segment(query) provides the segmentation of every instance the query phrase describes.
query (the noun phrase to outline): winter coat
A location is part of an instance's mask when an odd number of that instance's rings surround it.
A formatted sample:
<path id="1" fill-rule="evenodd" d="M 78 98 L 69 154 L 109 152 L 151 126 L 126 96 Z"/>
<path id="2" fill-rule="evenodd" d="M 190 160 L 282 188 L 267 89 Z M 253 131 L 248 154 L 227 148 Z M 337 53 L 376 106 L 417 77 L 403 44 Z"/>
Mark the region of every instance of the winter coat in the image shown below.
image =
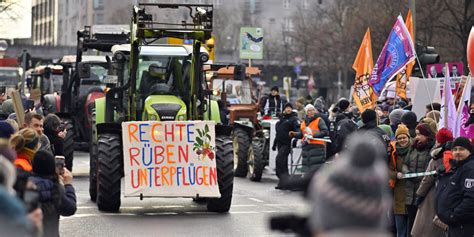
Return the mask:
<path id="1" fill-rule="evenodd" d="M 289 146 L 291 142 L 291 138 L 289 136 L 289 132 L 292 131 L 300 131 L 299 127 L 300 125 L 296 113 L 292 112 L 291 114 L 282 114 L 281 118 L 280 119 L 277 123 L 275 127 L 276 131 L 275 141 L 278 146 L 284 145 L 288 145 Z"/>
<path id="2" fill-rule="evenodd" d="M 397 179 L 397 172 L 403 172 L 403 168 L 406 157 L 410 148 L 408 143 L 408 147 L 405 148 L 405 150 L 400 149 L 400 148 L 395 151 L 394 156 L 396 163 L 396 168 L 391 160 L 389 163 L 389 177 L 391 180 L 395 180 L 395 185 L 393 191 L 394 195 L 393 206 L 394 214 L 403 215 L 407 214 L 405 202 L 405 179 Z M 392 157 L 389 158 L 392 159 Z"/>
<path id="3" fill-rule="evenodd" d="M 277 114 L 282 112 L 284 108 L 283 108 L 286 103 L 287 102 L 285 98 L 279 95 L 275 96 L 269 95 L 265 100 L 262 107 L 263 115 L 268 115 Z"/>
<path id="4" fill-rule="evenodd" d="M 308 172 L 313 171 L 319 169 L 326 160 L 326 150 L 325 145 L 321 144 L 309 144 L 305 143 L 302 147 L 302 172 Z M 315 138 L 321 138 L 328 135 L 328 130 L 323 119 L 319 119 L 318 126 L 319 130 L 319 134 L 316 135 Z M 307 126 L 319 117 L 315 116 L 312 118 L 306 118 L 305 123 Z M 302 139 L 304 131 L 299 130 L 297 137 Z"/>
<path id="5" fill-rule="evenodd" d="M 334 153 L 338 153 L 343 149 L 345 140 L 352 132 L 356 131 L 358 127 L 357 126 L 348 114 L 344 113 L 341 113 L 336 117 L 335 124 L 333 127 L 334 131 L 330 131 L 332 132 L 332 136 L 331 136 L 333 143 L 333 147 L 334 147 L 333 151 Z"/>
<path id="6" fill-rule="evenodd" d="M 474 155 L 471 154 L 467 159 L 457 163 L 453 174 L 449 179 L 449 182 L 443 183 L 443 186 L 437 190 L 436 211 L 440 219 L 449 226 L 448 232 L 450 236 L 474 236 Z"/>
<path id="7" fill-rule="evenodd" d="M 405 160 L 406 170 L 405 168 L 404 173 L 414 173 L 425 172 L 428 166 L 428 164 L 431 158 L 430 155 L 430 151 L 432 146 L 432 142 L 428 141 L 426 146 L 422 149 L 417 149 L 413 145 L 408 154 Z M 405 199 L 405 203 L 408 205 L 414 205 L 416 197 L 416 193 L 423 178 L 424 177 L 418 177 L 406 179 L 405 184 L 405 190 L 406 194 Z"/>
<path id="8" fill-rule="evenodd" d="M 48 137 L 44 134 L 43 133 L 40 137 L 40 143 L 41 145 L 40 150 L 43 150 L 47 151 L 51 153 L 53 153 L 51 146 L 51 143 Z"/>
<path id="9" fill-rule="evenodd" d="M 40 195 L 40 201 L 43 214 L 43 226 L 44 236 L 59 236 L 59 220 L 60 216 L 70 216 L 74 214 L 77 208 L 75 191 L 72 185 L 62 185 L 55 179 L 38 176 L 29 177 L 35 184 Z"/>
<path id="10" fill-rule="evenodd" d="M 379 137 L 382 142 L 387 146 L 390 141 L 390 139 L 386 133 L 387 132 L 383 131 L 379 126 L 378 128 L 376 121 L 371 121 L 363 125 L 358 129 L 361 131 L 368 131 L 372 132 L 378 137 Z"/>
<path id="11" fill-rule="evenodd" d="M 418 208 L 418 210 L 411 233 L 413 237 L 421 236 L 425 236 L 436 237 L 436 236 L 443 237 L 445 232 L 440 228 L 434 225 L 433 220 L 436 214 L 435 207 L 435 186 L 436 178 L 432 175 L 429 176 L 424 176 L 416 193 L 417 197 L 418 196 L 424 197 L 424 200 Z M 442 154 L 438 154 L 445 151 L 440 147 L 434 149 L 431 153 L 431 159 L 426 170 L 427 172 L 434 171 L 438 170 L 443 164 Z"/>

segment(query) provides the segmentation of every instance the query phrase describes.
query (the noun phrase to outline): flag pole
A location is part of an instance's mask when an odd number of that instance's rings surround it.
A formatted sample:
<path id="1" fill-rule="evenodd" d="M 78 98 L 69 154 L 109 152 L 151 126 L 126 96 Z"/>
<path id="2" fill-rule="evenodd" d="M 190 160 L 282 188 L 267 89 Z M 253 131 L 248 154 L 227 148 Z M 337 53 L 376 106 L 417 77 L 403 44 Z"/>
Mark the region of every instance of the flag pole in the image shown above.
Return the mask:
<path id="1" fill-rule="evenodd" d="M 423 69 L 421 66 L 423 64 L 421 64 L 417 54 L 415 50 L 415 53 L 416 59 L 419 65 L 420 65 L 420 69 L 423 79 L 425 87 L 426 90 L 430 101 L 430 104 L 432 111 L 434 110 L 433 103 L 428 87 L 427 88 L 426 78 L 424 74 Z"/>

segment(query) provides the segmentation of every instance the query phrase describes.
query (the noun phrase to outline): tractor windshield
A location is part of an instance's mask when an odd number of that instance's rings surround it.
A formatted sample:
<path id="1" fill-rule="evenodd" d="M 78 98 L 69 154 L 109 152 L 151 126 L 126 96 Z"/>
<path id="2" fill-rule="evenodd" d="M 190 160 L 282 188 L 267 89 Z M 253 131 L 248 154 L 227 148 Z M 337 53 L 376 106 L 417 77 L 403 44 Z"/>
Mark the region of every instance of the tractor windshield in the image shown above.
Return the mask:
<path id="1" fill-rule="evenodd" d="M 81 81 L 81 85 L 100 86 L 105 86 L 104 80 L 107 76 L 108 70 L 105 65 L 101 64 L 91 64 L 90 67 L 90 77 L 88 78 L 82 78 Z"/>
<path id="2" fill-rule="evenodd" d="M 174 94 L 175 89 L 178 78 L 183 76 L 183 64 L 186 60 L 186 56 L 169 56 L 141 55 L 139 61 L 137 80 L 137 90 L 140 95 L 145 96 L 153 94 Z"/>
<path id="3" fill-rule="evenodd" d="M 227 102 L 230 104 L 251 104 L 252 102 L 251 89 L 250 80 L 234 80 L 218 79 L 214 79 L 212 83 L 213 90 L 218 90 L 226 94 Z"/>
<path id="4" fill-rule="evenodd" d="M 0 66 L 0 86 L 4 86 L 9 88 L 18 86 L 18 84 L 20 80 L 21 74 L 20 76 L 20 71 L 16 68 L 1 68 Z"/>

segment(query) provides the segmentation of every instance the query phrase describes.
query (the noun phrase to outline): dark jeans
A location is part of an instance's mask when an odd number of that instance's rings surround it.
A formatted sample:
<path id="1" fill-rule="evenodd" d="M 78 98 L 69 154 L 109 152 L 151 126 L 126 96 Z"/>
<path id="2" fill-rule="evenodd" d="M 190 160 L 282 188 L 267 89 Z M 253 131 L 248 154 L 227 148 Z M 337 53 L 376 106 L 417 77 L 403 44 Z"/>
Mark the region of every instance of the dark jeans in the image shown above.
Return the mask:
<path id="1" fill-rule="evenodd" d="M 406 205 L 407 210 L 408 222 L 408 227 L 407 232 L 408 230 L 408 235 L 406 236 L 411 236 L 411 231 L 414 224 L 414 222 L 417 212 L 418 209 L 417 206 L 413 205 Z"/>
<path id="2" fill-rule="evenodd" d="M 289 176 L 288 163 L 288 157 L 290 153 L 291 149 L 290 144 L 285 144 L 283 145 L 279 145 L 278 148 L 278 153 L 276 157 L 276 173 L 277 177 L 281 180 L 286 178 Z"/>
<path id="3" fill-rule="evenodd" d="M 395 214 L 395 221 L 397 232 L 397 237 L 407 237 L 408 235 L 407 225 L 408 223 L 408 217 L 407 215 L 403 215 Z"/>

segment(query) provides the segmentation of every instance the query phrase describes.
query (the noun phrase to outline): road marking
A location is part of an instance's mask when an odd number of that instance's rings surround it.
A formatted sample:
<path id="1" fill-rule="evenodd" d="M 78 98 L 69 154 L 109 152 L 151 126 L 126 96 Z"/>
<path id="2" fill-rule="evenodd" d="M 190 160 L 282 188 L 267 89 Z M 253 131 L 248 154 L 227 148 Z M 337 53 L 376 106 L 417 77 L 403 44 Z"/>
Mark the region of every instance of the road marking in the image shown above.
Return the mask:
<path id="1" fill-rule="evenodd" d="M 258 205 L 252 204 L 232 204 L 232 207 L 254 207 Z"/>
<path id="2" fill-rule="evenodd" d="M 211 212 L 201 212 L 197 211 L 195 212 L 185 212 L 183 213 L 188 214 L 203 215 L 216 215 L 219 213 Z"/>
<path id="3" fill-rule="evenodd" d="M 134 210 L 138 209 L 142 209 L 144 207 L 138 206 L 130 206 L 128 207 L 121 207 L 121 209 L 130 209 Z"/>
<path id="4" fill-rule="evenodd" d="M 77 209 L 95 209 L 98 207 L 92 206 L 78 206 Z"/>
<path id="5" fill-rule="evenodd" d="M 176 215 L 179 213 L 175 212 L 164 212 L 160 213 L 143 213 L 143 215 L 152 216 L 171 215 Z"/>
<path id="6" fill-rule="evenodd" d="M 287 210 L 282 210 L 274 211 L 276 210 L 272 211 L 261 211 L 264 213 L 286 213 L 291 212 L 293 211 Z"/>
<path id="7" fill-rule="evenodd" d="M 293 207 L 304 206 L 301 204 L 262 204 L 265 206 L 279 207 L 283 206 L 281 207 L 291 207 L 289 206 Z"/>
<path id="8" fill-rule="evenodd" d="M 257 214 L 261 212 L 251 211 L 232 211 L 229 213 L 234 214 Z"/>
<path id="9" fill-rule="evenodd" d="M 152 206 L 152 208 L 183 208 L 186 206 L 180 205 L 165 205 L 161 206 Z"/>
<path id="10" fill-rule="evenodd" d="M 256 198 L 249 198 L 247 199 L 257 202 L 262 203 L 265 202 Z"/>

